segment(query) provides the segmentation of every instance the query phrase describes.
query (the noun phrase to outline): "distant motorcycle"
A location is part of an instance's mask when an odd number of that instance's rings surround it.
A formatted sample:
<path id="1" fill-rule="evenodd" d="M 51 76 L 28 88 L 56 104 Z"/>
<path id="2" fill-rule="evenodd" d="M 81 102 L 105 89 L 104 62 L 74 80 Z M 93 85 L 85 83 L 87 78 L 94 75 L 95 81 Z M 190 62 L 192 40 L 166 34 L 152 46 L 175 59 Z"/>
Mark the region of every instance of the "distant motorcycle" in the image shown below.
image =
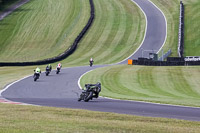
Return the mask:
<path id="1" fill-rule="evenodd" d="M 92 67 L 93 63 L 93 61 L 90 61 L 90 67 Z"/>
<path id="2" fill-rule="evenodd" d="M 101 90 L 101 83 L 98 82 L 97 84 L 85 84 L 85 90 L 81 93 L 79 99 L 78 97 L 78 101 L 84 100 L 82 101 L 88 102 L 88 101 L 93 99 L 94 98 L 98 98 L 99 94 Z"/>
<path id="3" fill-rule="evenodd" d="M 41 73 L 35 73 L 33 77 L 34 79 L 35 82 L 38 78 L 39 80 L 40 74 Z"/>
<path id="4" fill-rule="evenodd" d="M 56 73 L 57 74 L 59 74 L 60 70 L 60 68 L 57 68 Z"/>
<path id="5" fill-rule="evenodd" d="M 50 73 L 50 69 L 46 69 L 46 72 L 45 73 L 47 77 Z"/>

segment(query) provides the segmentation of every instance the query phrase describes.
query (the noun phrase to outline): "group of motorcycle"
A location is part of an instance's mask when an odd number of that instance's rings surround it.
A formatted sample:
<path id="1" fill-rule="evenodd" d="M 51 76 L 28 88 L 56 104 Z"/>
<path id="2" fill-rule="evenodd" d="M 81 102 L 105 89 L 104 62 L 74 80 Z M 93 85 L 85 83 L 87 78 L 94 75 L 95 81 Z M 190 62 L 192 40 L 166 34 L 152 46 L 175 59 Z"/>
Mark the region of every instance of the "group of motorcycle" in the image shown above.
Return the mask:
<path id="1" fill-rule="evenodd" d="M 38 66 L 34 71 L 34 76 L 33 74 L 34 81 L 38 81 L 36 80 L 39 79 L 41 72 L 40 68 Z M 49 64 L 46 68 L 45 74 L 47 77 L 50 73 L 52 69 L 51 65 Z M 61 63 L 59 63 L 56 68 L 56 74 L 59 74 L 60 71 L 62 66 Z"/>
<path id="2" fill-rule="evenodd" d="M 101 90 L 101 84 L 102 83 L 98 82 L 95 84 L 85 84 L 85 87 L 83 89 L 82 94 L 81 92 L 79 99 L 78 97 L 78 101 L 84 100 L 82 101 L 88 102 L 88 101 L 93 99 L 94 98 L 98 98 L 99 96 L 99 94 Z M 38 67 L 34 70 L 34 77 L 33 75 L 34 81 L 38 81 L 36 80 L 39 79 L 41 71 Z M 51 65 L 49 64 L 46 68 L 45 76 L 46 75 L 47 77 L 50 73 L 52 69 Z M 60 71 L 62 66 L 61 66 L 60 62 L 57 66 L 56 70 L 56 74 L 59 74 Z M 90 67 L 92 67 L 93 63 L 93 59 L 92 58 L 88 61 L 90 62 Z"/>

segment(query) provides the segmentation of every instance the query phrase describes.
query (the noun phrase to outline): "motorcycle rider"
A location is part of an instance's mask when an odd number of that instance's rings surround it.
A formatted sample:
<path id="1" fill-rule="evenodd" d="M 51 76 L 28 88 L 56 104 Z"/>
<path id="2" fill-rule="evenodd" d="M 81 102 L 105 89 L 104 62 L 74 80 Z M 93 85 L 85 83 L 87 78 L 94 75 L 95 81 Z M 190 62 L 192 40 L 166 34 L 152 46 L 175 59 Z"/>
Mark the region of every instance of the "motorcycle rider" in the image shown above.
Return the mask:
<path id="1" fill-rule="evenodd" d="M 92 67 L 93 63 L 94 62 L 92 58 L 91 57 L 89 61 L 90 63 L 90 67 Z"/>
<path id="2" fill-rule="evenodd" d="M 52 67 L 49 63 L 46 68 L 46 71 L 50 71 L 51 73 Z"/>
<path id="3" fill-rule="evenodd" d="M 101 83 L 99 82 L 98 81 L 96 85 L 95 83 L 95 92 L 94 90 L 95 96 L 93 97 L 98 98 L 99 94 L 99 93 L 101 90 Z"/>
<path id="4" fill-rule="evenodd" d="M 34 76 L 36 76 L 36 74 L 40 74 L 41 72 L 40 68 L 38 66 L 34 71 Z"/>
<path id="5" fill-rule="evenodd" d="M 102 83 L 98 82 L 95 84 L 85 84 L 85 86 L 83 90 L 86 91 L 90 89 L 92 89 L 95 95 L 92 97 L 98 98 L 99 94 L 99 93 L 101 90 L 101 84 Z"/>
<path id="6" fill-rule="evenodd" d="M 57 70 L 61 71 L 60 70 L 62 67 L 61 63 L 58 63 L 57 68 Z"/>

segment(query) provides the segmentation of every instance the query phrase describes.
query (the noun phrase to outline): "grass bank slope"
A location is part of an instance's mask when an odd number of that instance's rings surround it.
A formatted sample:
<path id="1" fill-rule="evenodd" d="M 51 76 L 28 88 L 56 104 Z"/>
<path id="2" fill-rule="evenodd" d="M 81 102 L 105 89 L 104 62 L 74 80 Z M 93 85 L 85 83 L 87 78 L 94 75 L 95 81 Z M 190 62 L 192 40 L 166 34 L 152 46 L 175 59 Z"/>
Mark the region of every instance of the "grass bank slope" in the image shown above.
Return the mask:
<path id="1" fill-rule="evenodd" d="M 135 100 L 153 102 L 172 104 L 184 105 L 193 106 L 200 106 L 200 81 L 199 83 L 200 78 L 199 73 L 200 75 L 200 67 L 158 67 L 134 66 L 120 65 L 118 66 L 113 66 L 104 68 L 100 68 L 93 71 L 85 75 L 81 80 L 81 85 L 84 86 L 84 83 L 95 83 L 99 81 L 102 83 L 102 90 L 101 95 L 103 96 L 121 99 Z"/>
<path id="2" fill-rule="evenodd" d="M 42 132 L 53 133 L 57 132 L 62 133 L 71 133 L 77 132 L 86 133 L 90 132 L 95 133 L 121 133 L 125 132 L 144 133 L 152 133 L 150 132 L 158 133 L 162 132 L 163 133 L 196 133 L 200 132 L 200 122 L 192 122 L 188 121 L 178 120 L 159 118 L 137 117 L 138 116 L 123 115 L 111 113 L 94 112 L 90 111 L 80 110 L 65 109 L 59 108 L 39 107 L 29 106 L 21 106 L 4 104 L 0 104 L 0 131 L 5 133 L 9 132 L 22 133 L 29 133 Z"/>
<path id="3" fill-rule="evenodd" d="M 75 0 L 61 0 L 57 1 L 53 0 L 31 0 L 31 1 L 19 8 L 10 15 L 0 22 L 0 61 L 13 61 L 11 62 L 20 61 L 33 61 L 46 58 L 55 56 L 61 53 L 69 47 L 88 21 L 90 9 L 89 1 Z"/>

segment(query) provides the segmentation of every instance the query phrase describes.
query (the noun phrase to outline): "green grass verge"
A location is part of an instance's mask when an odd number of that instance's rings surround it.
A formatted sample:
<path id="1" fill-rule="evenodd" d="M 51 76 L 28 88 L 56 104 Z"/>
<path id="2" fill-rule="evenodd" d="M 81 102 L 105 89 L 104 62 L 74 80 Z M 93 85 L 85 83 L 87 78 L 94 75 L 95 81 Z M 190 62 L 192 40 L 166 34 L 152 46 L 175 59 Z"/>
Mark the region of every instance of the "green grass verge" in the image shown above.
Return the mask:
<path id="1" fill-rule="evenodd" d="M 43 1 L 36 0 L 32 0 L 21 7 L 0 22 L 0 62 L 14 61 L 32 61 L 42 59 L 44 59 L 55 56 L 65 51 L 73 42 L 77 36 L 86 24 L 89 18 L 90 6 L 88 0 L 84 1 L 80 0 L 59 0 L 59 2 L 54 0 L 41 0 Z"/>
<path id="2" fill-rule="evenodd" d="M 7 133 L 13 132 L 18 133 L 33 133 L 38 132 L 53 133 L 57 132 L 62 133 L 60 132 L 66 133 L 77 132 L 86 133 L 90 132 L 95 133 L 120 133 L 125 132 L 144 133 L 148 133 L 152 132 L 157 133 L 169 133 L 167 132 L 174 133 L 195 133 L 200 132 L 200 122 L 192 122 L 188 121 L 171 119 L 142 117 L 109 113 L 95 112 L 83 110 L 68 109 L 56 108 L 45 107 L 25 106 L 14 105 L 4 104 L 0 104 L 0 132 Z"/>
<path id="3" fill-rule="evenodd" d="M 110 97 L 120 99 L 136 100 L 143 101 L 163 103 L 172 104 L 192 106 L 196 106 L 200 107 L 200 87 L 199 89 L 200 84 L 199 79 L 200 81 L 199 73 L 200 75 L 200 67 L 156 67 L 148 66 L 150 67 L 143 66 L 139 66 L 117 65 L 119 66 L 114 66 L 103 68 L 96 69 L 83 76 L 81 80 L 81 86 L 84 86 L 85 83 L 95 83 L 99 81 L 102 83 L 102 91 L 100 95 L 107 97 Z"/>

